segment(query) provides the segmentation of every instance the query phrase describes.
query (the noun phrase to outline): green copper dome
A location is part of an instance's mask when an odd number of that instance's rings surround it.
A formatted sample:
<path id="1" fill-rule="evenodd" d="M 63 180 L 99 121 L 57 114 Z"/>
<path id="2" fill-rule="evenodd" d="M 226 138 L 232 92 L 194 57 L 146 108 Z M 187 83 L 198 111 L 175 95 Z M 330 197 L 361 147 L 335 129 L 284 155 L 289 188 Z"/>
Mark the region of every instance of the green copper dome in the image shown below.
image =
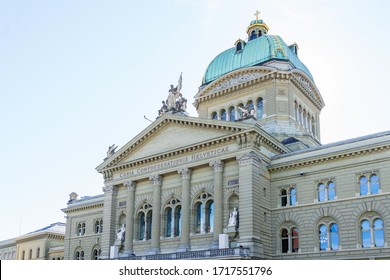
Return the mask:
<path id="1" fill-rule="evenodd" d="M 262 34 L 259 32 L 257 38 L 250 38 L 248 42 L 238 40 L 235 47 L 226 50 L 217 56 L 209 65 L 203 78 L 202 84 L 205 85 L 232 71 L 243 68 L 261 65 L 271 61 L 281 61 L 290 62 L 292 68 L 300 69 L 304 72 L 313 80 L 313 77 L 307 68 L 298 58 L 294 49 L 295 45 L 288 47 L 279 36 Z M 260 20 L 251 22 L 251 26 L 264 23 Z"/>

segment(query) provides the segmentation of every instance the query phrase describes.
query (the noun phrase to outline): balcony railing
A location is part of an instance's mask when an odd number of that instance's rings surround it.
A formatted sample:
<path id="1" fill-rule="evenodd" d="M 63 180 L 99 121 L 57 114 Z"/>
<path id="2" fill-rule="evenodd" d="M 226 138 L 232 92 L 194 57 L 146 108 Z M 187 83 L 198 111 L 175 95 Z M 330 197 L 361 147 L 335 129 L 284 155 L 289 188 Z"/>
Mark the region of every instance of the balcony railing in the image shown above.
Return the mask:
<path id="1" fill-rule="evenodd" d="M 249 253 L 250 253 L 249 248 L 237 247 L 239 248 L 215 249 L 196 251 L 180 252 L 160 254 L 139 256 L 119 256 L 119 260 L 167 260 L 188 259 L 228 259 L 233 258 L 238 259 L 236 258 L 246 259 L 250 258 Z"/>

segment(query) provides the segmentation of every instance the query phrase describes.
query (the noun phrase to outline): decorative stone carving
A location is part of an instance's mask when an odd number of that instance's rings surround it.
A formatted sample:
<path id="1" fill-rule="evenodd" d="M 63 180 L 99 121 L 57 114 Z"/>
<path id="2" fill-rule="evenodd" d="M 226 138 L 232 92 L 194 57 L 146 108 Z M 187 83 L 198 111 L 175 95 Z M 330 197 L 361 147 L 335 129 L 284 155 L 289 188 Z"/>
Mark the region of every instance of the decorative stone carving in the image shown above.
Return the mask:
<path id="1" fill-rule="evenodd" d="M 237 157 L 238 162 L 240 166 L 254 163 L 260 164 L 261 163 L 261 159 L 257 154 L 252 151 L 247 154 L 242 155 L 241 157 Z"/>
<path id="2" fill-rule="evenodd" d="M 125 187 L 126 187 L 127 191 L 131 191 L 134 192 L 136 187 L 136 182 L 132 181 L 128 181 L 124 183 Z"/>
<path id="3" fill-rule="evenodd" d="M 117 187 L 112 185 L 106 185 L 108 186 L 104 186 L 102 189 L 104 193 L 111 193 L 116 194 L 117 192 Z"/>
<path id="4" fill-rule="evenodd" d="M 223 169 L 224 165 L 222 161 L 220 160 L 216 160 L 209 163 L 209 165 L 213 167 L 214 172 L 223 172 Z"/>
<path id="5" fill-rule="evenodd" d="M 149 178 L 150 181 L 153 181 L 153 185 L 157 185 L 161 186 L 162 182 L 162 177 L 159 175 L 151 175 Z"/>
<path id="6" fill-rule="evenodd" d="M 115 151 L 118 146 L 114 146 L 116 145 L 114 144 L 108 147 L 107 156 L 104 160 L 106 160 L 115 154 Z"/>
<path id="7" fill-rule="evenodd" d="M 190 179 L 190 178 L 192 171 L 191 169 L 187 168 L 182 168 L 178 170 L 178 173 L 182 175 L 182 179 Z"/>
<path id="8" fill-rule="evenodd" d="M 216 86 L 216 87 L 212 89 L 211 93 L 213 93 L 229 88 L 234 86 L 248 81 L 253 80 L 262 76 L 265 74 L 256 72 L 254 73 L 248 73 L 242 74 L 244 73 L 234 75 L 229 79 Z"/>
<path id="9" fill-rule="evenodd" d="M 241 107 L 242 106 L 237 106 L 237 108 L 241 111 L 240 118 L 237 120 L 243 120 L 247 119 L 252 118 L 256 120 L 255 113 L 256 115 L 254 108 L 251 109 L 245 106 Z"/>
<path id="10" fill-rule="evenodd" d="M 125 224 L 122 224 L 121 228 L 117 230 L 117 240 L 121 240 L 119 241 L 124 242 L 125 238 L 125 233 L 126 229 L 125 228 Z"/>
<path id="11" fill-rule="evenodd" d="M 73 193 L 69 194 L 69 199 L 68 203 L 78 199 L 78 194 L 75 192 L 71 192 Z"/>

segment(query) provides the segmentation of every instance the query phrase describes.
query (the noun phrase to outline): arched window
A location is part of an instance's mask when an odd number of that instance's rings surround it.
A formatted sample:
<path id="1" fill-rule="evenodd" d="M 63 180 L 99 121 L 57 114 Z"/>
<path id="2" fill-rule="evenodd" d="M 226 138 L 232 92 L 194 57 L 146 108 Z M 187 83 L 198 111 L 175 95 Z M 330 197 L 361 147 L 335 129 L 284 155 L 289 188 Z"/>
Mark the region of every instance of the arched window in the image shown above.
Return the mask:
<path id="1" fill-rule="evenodd" d="M 218 120 L 218 116 L 217 112 L 213 112 L 211 116 L 212 119 L 214 120 Z"/>
<path id="2" fill-rule="evenodd" d="M 328 236 L 327 227 L 324 225 L 320 225 L 319 228 L 319 246 L 320 250 L 327 250 L 328 246 Z"/>
<path id="3" fill-rule="evenodd" d="M 282 246 L 281 244 L 282 249 L 282 253 L 287 253 L 289 248 L 289 238 L 287 229 L 282 229 L 281 236 L 281 240 Z"/>
<path id="4" fill-rule="evenodd" d="M 152 212 L 151 210 L 147 212 L 146 219 L 146 240 L 147 240 L 151 239 L 152 231 Z"/>
<path id="5" fill-rule="evenodd" d="M 290 204 L 291 206 L 295 206 L 296 204 L 296 190 L 295 188 L 291 188 L 289 191 Z"/>
<path id="6" fill-rule="evenodd" d="M 213 232 L 214 228 L 214 202 L 212 201 L 208 201 L 206 204 L 206 232 Z"/>
<path id="7" fill-rule="evenodd" d="M 264 99 L 260 98 L 257 101 L 257 119 L 262 119 L 263 117 L 263 100 Z"/>
<path id="8" fill-rule="evenodd" d="M 239 42 L 236 44 L 236 51 L 240 51 L 242 48 L 242 44 L 243 43 Z"/>
<path id="9" fill-rule="evenodd" d="M 25 260 L 25 251 L 23 249 L 22 256 L 22 260 Z"/>
<path id="10" fill-rule="evenodd" d="M 319 227 L 319 248 L 321 251 L 338 250 L 339 248 L 339 242 L 338 225 L 335 223 L 332 223 L 328 224 L 321 224 Z"/>
<path id="11" fill-rule="evenodd" d="M 229 121 L 235 121 L 235 116 L 236 112 L 234 107 L 232 105 L 229 109 Z"/>
<path id="12" fill-rule="evenodd" d="M 361 176 L 363 177 L 360 177 L 359 182 L 360 191 L 360 195 L 363 196 L 368 194 L 368 185 L 367 178 L 365 176 Z"/>
<path id="13" fill-rule="evenodd" d="M 280 194 L 281 198 L 281 205 L 282 207 L 287 205 L 287 191 L 284 189 L 282 189 Z"/>
<path id="14" fill-rule="evenodd" d="M 181 215 L 182 217 L 181 211 L 182 209 L 180 205 L 179 205 L 175 208 L 174 221 L 174 236 L 180 236 L 181 234 Z"/>
<path id="15" fill-rule="evenodd" d="M 172 208 L 169 207 L 166 211 L 166 235 L 164 236 L 169 237 L 171 237 L 172 233 L 172 229 L 173 225 L 172 220 Z"/>
<path id="16" fill-rule="evenodd" d="M 101 219 L 99 219 L 95 221 L 95 233 L 102 233 L 103 227 L 103 220 Z"/>
<path id="17" fill-rule="evenodd" d="M 295 187 L 291 187 L 286 189 L 281 189 L 280 194 L 281 202 L 281 206 L 283 207 L 288 205 L 291 206 L 295 206 L 297 203 L 297 194 L 296 189 Z"/>
<path id="18" fill-rule="evenodd" d="M 367 220 L 363 220 L 361 223 L 361 229 L 362 243 L 362 247 L 365 248 L 369 248 L 371 245 L 371 237 L 370 226 L 370 222 Z"/>
<path id="19" fill-rule="evenodd" d="M 370 217 L 365 218 L 360 222 L 361 234 L 361 245 L 363 248 L 376 247 L 383 247 L 384 245 L 384 229 L 383 220 L 375 215 L 370 215 Z"/>
<path id="20" fill-rule="evenodd" d="M 84 260 L 84 253 L 83 249 L 79 248 L 78 248 L 75 253 L 75 260 Z"/>
<path id="21" fill-rule="evenodd" d="M 82 236 L 85 235 L 85 224 L 84 222 L 82 223 L 78 223 L 77 228 L 77 234 L 78 236 Z"/>
<path id="22" fill-rule="evenodd" d="M 336 195 L 335 188 L 335 183 L 332 181 L 331 181 L 327 184 L 328 188 L 328 200 L 334 200 Z"/>
<path id="23" fill-rule="evenodd" d="M 378 175 L 374 174 L 370 176 L 370 180 L 371 194 L 378 194 L 379 192 L 379 179 Z"/>
<path id="24" fill-rule="evenodd" d="M 138 240 L 147 240 L 151 239 L 152 218 L 152 207 L 150 204 L 146 203 L 139 208 L 137 216 L 138 218 L 138 222 L 137 220 L 138 226 Z"/>
<path id="25" fill-rule="evenodd" d="M 221 120 L 226 121 L 226 110 L 224 109 L 223 108 L 220 112 Z"/>
<path id="26" fill-rule="evenodd" d="M 325 185 L 322 183 L 321 182 L 318 186 L 318 201 L 323 202 L 321 201 L 325 201 Z"/>
<path id="27" fill-rule="evenodd" d="M 29 258 L 31 261 L 33 253 L 32 249 L 30 249 L 29 254 Z"/>
<path id="28" fill-rule="evenodd" d="M 384 233 L 383 220 L 378 218 L 376 219 L 375 219 L 373 224 L 374 226 L 374 243 L 375 247 L 383 247 L 384 245 Z"/>
<path id="29" fill-rule="evenodd" d="M 138 217 L 139 223 L 139 238 L 137 239 L 141 240 L 145 240 L 145 232 L 146 228 L 145 226 L 146 222 L 145 217 L 145 213 L 141 212 L 143 213 L 140 213 Z"/>
<path id="30" fill-rule="evenodd" d="M 319 183 L 317 187 L 318 201 L 321 202 L 333 200 L 336 198 L 335 183 L 332 181 L 328 181 L 326 184 L 321 182 L 322 183 Z"/>
<path id="31" fill-rule="evenodd" d="M 301 105 L 299 105 L 299 122 L 302 126 L 303 124 L 303 114 Z"/>
<path id="32" fill-rule="evenodd" d="M 181 228 L 181 208 L 180 201 L 175 198 L 171 198 L 166 204 L 165 215 L 165 236 L 168 237 L 173 237 L 180 236 Z"/>
<path id="33" fill-rule="evenodd" d="M 298 105 L 296 101 L 294 101 L 295 116 L 295 119 L 298 123 L 299 121 L 299 112 Z"/>
<path id="34" fill-rule="evenodd" d="M 303 124 L 304 128 L 307 128 L 307 116 L 306 111 L 307 110 L 303 109 Z"/>
<path id="35" fill-rule="evenodd" d="M 242 110 L 238 110 L 238 119 L 242 119 L 243 118 L 243 114 Z M 243 108 L 244 107 L 243 103 L 239 103 L 237 106 L 239 109 L 240 107 Z"/>
<path id="36" fill-rule="evenodd" d="M 251 33 L 249 40 L 255 39 L 256 37 L 256 32 L 254 29 Z"/>
<path id="37" fill-rule="evenodd" d="M 195 203 L 195 233 L 199 233 L 202 234 L 212 232 L 214 228 L 214 206 L 213 199 L 211 195 L 205 192 L 204 192 L 197 196 Z"/>
<path id="38" fill-rule="evenodd" d="M 314 134 L 312 135 L 316 135 L 316 128 L 315 124 L 314 117 L 312 117 L 311 122 L 311 132 Z"/>
<path id="39" fill-rule="evenodd" d="M 335 223 L 334 223 L 330 225 L 330 236 L 331 246 L 331 250 L 338 250 L 339 248 L 339 232 L 338 225 Z"/>
<path id="40" fill-rule="evenodd" d="M 101 249 L 99 248 L 95 248 L 93 251 L 93 256 L 92 254 L 93 260 L 98 260 L 101 254 Z"/>
<path id="41" fill-rule="evenodd" d="M 291 229 L 292 246 L 292 252 L 294 253 L 299 251 L 299 236 L 298 229 L 294 227 L 294 228 Z"/>
<path id="42" fill-rule="evenodd" d="M 298 229 L 294 226 L 287 228 L 282 228 L 280 232 L 281 252 L 284 253 L 294 253 L 299 252 L 299 234 Z"/>
<path id="43" fill-rule="evenodd" d="M 40 258 L 40 249 L 38 246 L 36 254 L 36 258 Z"/>

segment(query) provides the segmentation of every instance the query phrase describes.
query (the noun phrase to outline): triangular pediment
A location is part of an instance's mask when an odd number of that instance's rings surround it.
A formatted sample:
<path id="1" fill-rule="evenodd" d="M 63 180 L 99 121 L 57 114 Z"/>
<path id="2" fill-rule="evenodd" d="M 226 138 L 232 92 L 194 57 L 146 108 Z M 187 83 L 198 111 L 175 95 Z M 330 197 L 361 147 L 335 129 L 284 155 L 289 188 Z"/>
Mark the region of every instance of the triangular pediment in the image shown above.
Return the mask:
<path id="1" fill-rule="evenodd" d="M 246 129 L 252 125 L 241 123 L 210 120 L 191 117 L 166 114 L 161 117 L 149 126 L 125 145 L 112 156 L 104 161 L 97 169 L 99 171 L 117 166 L 120 166 L 128 163 L 146 159 L 149 157 L 161 155 L 177 150 L 183 149 L 220 138 L 233 134 Z"/>

